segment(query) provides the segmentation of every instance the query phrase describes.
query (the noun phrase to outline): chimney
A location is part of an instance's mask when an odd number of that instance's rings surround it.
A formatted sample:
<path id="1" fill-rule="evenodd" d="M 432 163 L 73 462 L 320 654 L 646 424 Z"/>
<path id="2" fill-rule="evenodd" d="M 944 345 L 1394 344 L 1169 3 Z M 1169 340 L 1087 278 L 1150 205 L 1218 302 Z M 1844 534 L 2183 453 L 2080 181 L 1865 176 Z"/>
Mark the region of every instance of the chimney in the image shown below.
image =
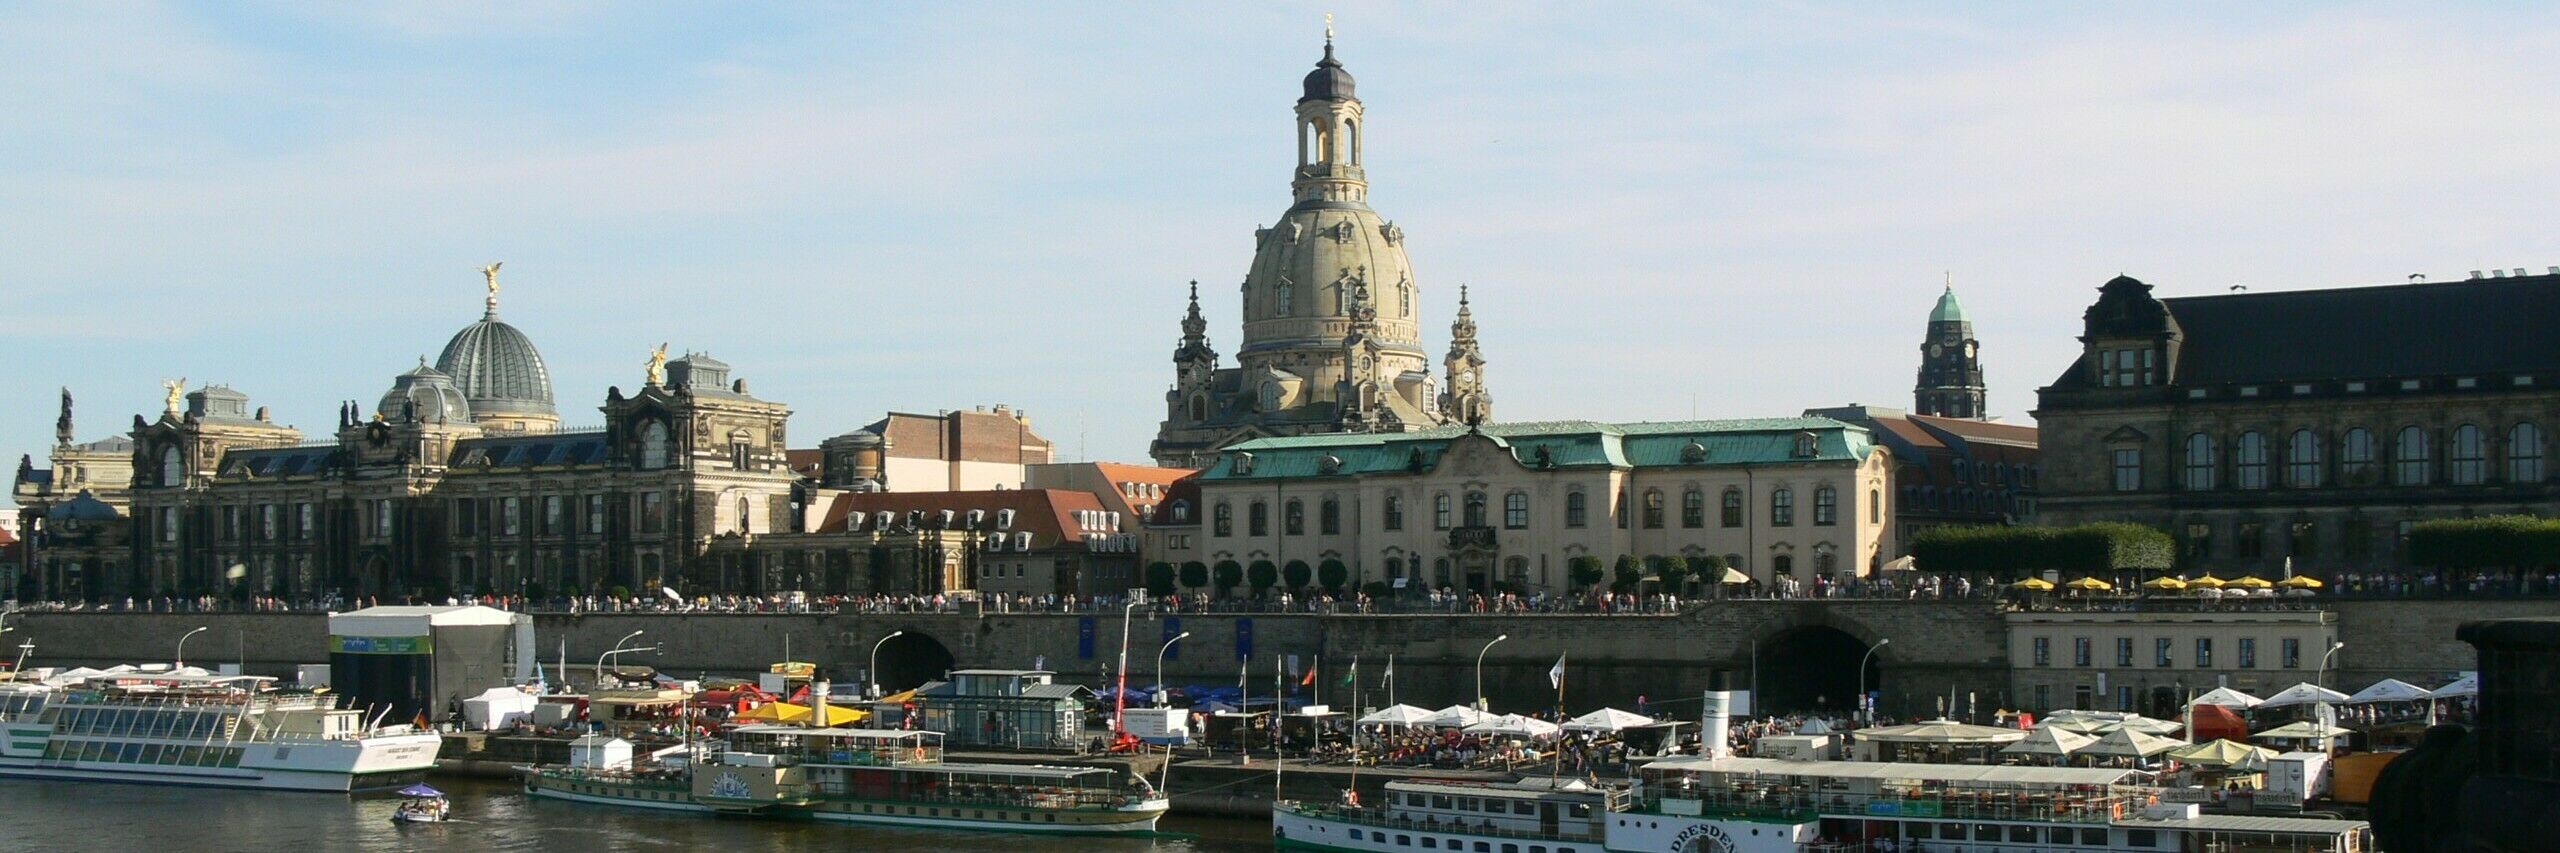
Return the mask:
<path id="1" fill-rule="evenodd" d="M 1720 669 L 1710 671 L 1708 688 L 1704 695 L 1701 723 L 1701 756 L 1712 760 L 1730 757 L 1729 732 L 1729 717 L 1732 699 L 1728 683 L 1728 672 Z"/>
<path id="2" fill-rule="evenodd" d="M 813 680 L 810 684 L 811 727 L 820 728 L 828 727 L 829 716 L 828 695 L 831 689 L 831 683 L 824 680 Z"/>

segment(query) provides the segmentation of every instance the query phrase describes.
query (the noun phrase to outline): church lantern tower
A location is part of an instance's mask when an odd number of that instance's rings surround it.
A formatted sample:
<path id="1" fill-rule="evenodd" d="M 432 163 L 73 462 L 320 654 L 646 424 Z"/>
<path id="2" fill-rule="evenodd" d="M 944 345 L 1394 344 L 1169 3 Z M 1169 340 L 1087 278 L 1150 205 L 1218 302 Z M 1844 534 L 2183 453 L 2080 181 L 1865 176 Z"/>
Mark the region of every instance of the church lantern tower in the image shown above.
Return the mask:
<path id="1" fill-rule="evenodd" d="M 1491 400 L 1482 371 L 1486 362 L 1476 338 L 1477 327 L 1471 312 L 1466 286 L 1462 284 L 1458 312 L 1452 327 L 1451 345 L 1445 360 L 1447 390 L 1442 394 L 1441 407 L 1446 417 L 1456 422 L 1473 425 L 1491 420 Z"/>

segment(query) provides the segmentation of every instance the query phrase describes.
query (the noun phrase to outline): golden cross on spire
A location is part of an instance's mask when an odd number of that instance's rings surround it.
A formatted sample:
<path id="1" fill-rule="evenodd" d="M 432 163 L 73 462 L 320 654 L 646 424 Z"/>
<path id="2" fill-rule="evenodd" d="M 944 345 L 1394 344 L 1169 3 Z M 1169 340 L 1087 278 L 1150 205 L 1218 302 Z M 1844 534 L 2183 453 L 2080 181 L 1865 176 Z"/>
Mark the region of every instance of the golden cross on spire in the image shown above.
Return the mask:
<path id="1" fill-rule="evenodd" d="M 1952 273 L 1950 269 L 1944 272 L 1944 285 L 1948 290 L 1952 290 Z"/>
<path id="2" fill-rule="evenodd" d="M 1324 14 L 1325 24 L 1325 38 L 1329 45 L 1335 38 L 1334 24 L 1334 16 L 1330 11 Z"/>

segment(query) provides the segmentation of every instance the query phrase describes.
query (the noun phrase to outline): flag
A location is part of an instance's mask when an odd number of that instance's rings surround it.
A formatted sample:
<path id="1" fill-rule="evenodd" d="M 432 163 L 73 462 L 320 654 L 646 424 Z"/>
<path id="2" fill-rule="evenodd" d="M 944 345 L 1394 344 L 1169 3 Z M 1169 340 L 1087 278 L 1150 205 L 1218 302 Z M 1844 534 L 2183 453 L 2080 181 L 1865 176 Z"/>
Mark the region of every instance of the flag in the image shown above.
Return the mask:
<path id="1" fill-rule="evenodd" d="M 1298 683 L 1302 686 L 1308 686 L 1316 684 L 1317 680 L 1317 667 L 1311 664 L 1306 670 L 1302 678 Z"/>
<path id="2" fill-rule="evenodd" d="M 1548 674 L 1553 687 L 1560 690 L 1565 673 L 1565 656 L 1560 654 L 1559 658 Z"/>
<path id="3" fill-rule="evenodd" d="M 1249 675 L 1250 659 L 1240 660 L 1239 683 L 1239 691 L 1244 690 L 1247 686 Z"/>
<path id="4" fill-rule="evenodd" d="M 1342 681 L 1343 686 L 1356 686 L 1357 658 L 1348 669 Z"/>

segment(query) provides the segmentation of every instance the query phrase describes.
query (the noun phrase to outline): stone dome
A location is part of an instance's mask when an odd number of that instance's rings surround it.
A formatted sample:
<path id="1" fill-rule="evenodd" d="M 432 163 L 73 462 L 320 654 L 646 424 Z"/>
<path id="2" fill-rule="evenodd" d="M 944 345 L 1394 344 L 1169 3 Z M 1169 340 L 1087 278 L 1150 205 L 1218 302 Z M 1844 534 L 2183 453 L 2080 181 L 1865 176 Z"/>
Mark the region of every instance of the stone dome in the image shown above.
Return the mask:
<path id="1" fill-rule="evenodd" d="M 1334 57 L 1332 44 L 1329 40 L 1325 47 L 1324 56 L 1303 80 L 1303 100 L 1355 100 L 1355 80 Z"/>
<path id="2" fill-rule="evenodd" d="M 468 423 L 472 421 L 471 409 L 464 393 L 449 376 L 430 367 L 422 359 L 417 367 L 396 377 L 392 386 L 382 397 L 375 411 L 394 421 L 402 420 L 404 412 L 413 410 L 419 422 Z"/>
<path id="3" fill-rule="evenodd" d="M 546 364 L 530 339 L 518 329 L 498 319 L 494 307 L 479 321 L 463 328 L 450 339 L 435 363 L 434 370 L 449 378 L 462 392 L 469 410 L 485 415 L 492 413 L 555 415 L 554 398 Z"/>
<path id="4" fill-rule="evenodd" d="M 84 490 L 72 499 L 49 508 L 45 517 L 49 522 L 78 521 L 110 521 L 122 518 L 123 514 L 109 504 L 99 499 L 90 491 Z"/>

